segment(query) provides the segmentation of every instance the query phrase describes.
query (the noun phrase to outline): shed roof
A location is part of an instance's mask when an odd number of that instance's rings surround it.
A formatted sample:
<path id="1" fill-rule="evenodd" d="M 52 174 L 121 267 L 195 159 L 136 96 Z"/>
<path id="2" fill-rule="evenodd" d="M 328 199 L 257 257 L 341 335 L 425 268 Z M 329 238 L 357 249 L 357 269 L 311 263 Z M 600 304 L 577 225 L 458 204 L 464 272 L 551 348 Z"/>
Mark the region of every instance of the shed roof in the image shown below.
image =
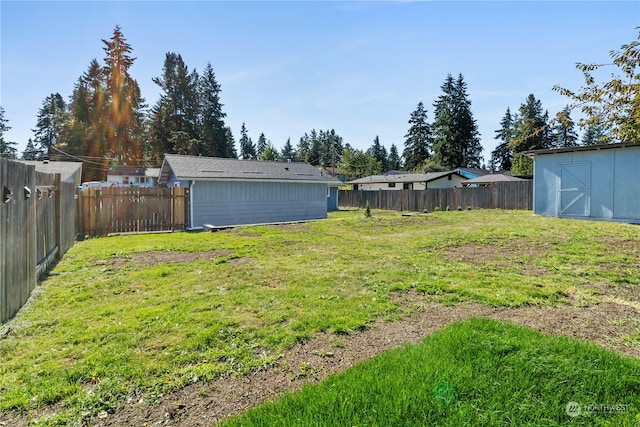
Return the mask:
<path id="1" fill-rule="evenodd" d="M 465 185 L 476 184 L 489 184 L 493 182 L 519 181 L 527 181 L 527 180 L 517 177 L 501 174 L 489 174 L 482 176 L 472 179 L 461 182 Z"/>
<path id="2" fill-rule="evenodd" d="M 36 171 L 51 174 L 60 173 L 62 181 L 72 181 L 72 178 L 75 173 L 82 168 L 82 162 L 49 161 L 21 160 L 17 160 L 18 162 L 29 165 L 34 165 L 36 170 Z"/>
<path id="3" fill-rule="evenodd" d="M 350 181 L 347 184 L 361 184 L 384 183 L 405 183 L 430 182 L 451 175 L 456 175 L 464 178 L 459 172 L 453 171 L 447 172 L 418 173 L 383 175 L 374 175 Z"/>
<path id="4" fill-rule="evenodd" d="M 572 152 L 585 151 L 593 151 L 597 150 L 610 149 L 630 147 L 640 147 L 640 143 L 616 143 L 612 144 L 601 144 L 584 146 L 566 147 L 557 148 L 551 149 L 546 149 L 526 151 L 525 154 L 530 157 L 533 157 L 537 155 L 553 154 L 560 153 Z"/>
<path id="5" fill-rule="evenodd" d="M 342 184 L 339 180 L 319 170 L 307 163 L 261 161 L 195 156 L 173 155 L 166 155 L 160 170 L 159 180 L 162 185 L 171 179 L 171 170 L 178 180 L 273 180 L 325 182 L 329 184 L 338 186 Z"/>

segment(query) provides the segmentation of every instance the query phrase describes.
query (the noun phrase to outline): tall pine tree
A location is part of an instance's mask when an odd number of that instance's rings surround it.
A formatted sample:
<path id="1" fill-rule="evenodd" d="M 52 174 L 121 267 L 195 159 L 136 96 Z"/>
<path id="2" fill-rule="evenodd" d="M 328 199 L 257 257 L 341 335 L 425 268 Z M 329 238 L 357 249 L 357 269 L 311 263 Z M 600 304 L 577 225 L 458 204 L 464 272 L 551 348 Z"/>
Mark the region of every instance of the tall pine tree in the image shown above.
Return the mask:
<path id="1" fill-rule="evenodd" d="M 381 166 L 381 170 L 386 172 L 388 169 L 388 155 L 385 147 L 381 144 L 377 135 L 375 136 L 372 146 L 367 150 L 367 154 L 371 155 L 373 157 L 379 162 Z"/>
<path id="2" fill-rule="evenodd" d="M 479 168 L 482 159 L 481 155 L 482 149 L 480 142 L 478 128 L 471 111 L 471 102 L 468 98 L 465 81 L 461 73 L 456 80 L 449 74 L 441 87 L 443 93 L 434 104 L 434 121 L 432 125 L 434 159 L 436 163 L 450 169 L 461 167 Z"/>
<path id="3" fill-rule="evenodd" d="M 557 113 L 556 119 L 556 123 L 553 130 L 554 133 L 555 147 L 573 147 L 578 145 L 578 136 L 575 130 L 575 124 L 570 115 L 571 111 L 568 106 L 561 111 Z"/>
<path id="4" fill-rule="evenodd" d="M 5 111 L 3 107 L 0 107 L 0 157 L 12 159 L 16 159 L 16 149 L 15 147 L 16 143 L 5 140 L 4 134 L 12 128 L 8 124 L 8 120 L 4 118 Z"/>
<path id="5" fill-rule="evenodd" d="M 408 132 L 405 136 L 404 151 L 403 150 L 404 164 L 405 168 L 409 170 L 415 170 L 420 168 L 424 161 L 431 157 L 430 150 L 432 142 L 432 137 L 431 128 L 427 120 L 427 115 L 422 102 L 419 102 L 418 106 L 411 114 L 409 121 L 410 127 Z"/>
<path id="6" fill-rule="evenodd" d="M 106 55 L 104 59 L 105 63 L 104 69 L 107 111 L 107 116 L 102 118 L 108 122 L 106 137 L 107 146 L 109 153 L 120 165 L 138 165 L 142 159 L 142 147 L 144 128 L 144 111 L 146 106 L 141 94 L 137 81 L 130 76 L 129 71 L 136 58 L 131 57 L 132 48 L 127 42 L 119 26 L 116 26 L 112 37 L 108 40 L 102 40 L 104 45 L 103 49 Z"/>
<path id="7" fill-rule="evenodd" d="M 605 144 L 609 143 L 610 139 L 606 128 L 602 125 L 587 125 L 586 129 L 581 140 L 582 144 L 586 146 L 591 145 L 596 145 Z"/>
<path id="8" fill-rule="evenodd" d="M 513 153 L 512 171 L 514 175 L 531 175 L 533 172 L 533 161 L 523 153 L 530 150 L 547 149 L 553 147 L 553 138 L 548 123 L 548 113 L 543 110 L 541 101 L 536 99 L 534 95 L 530 94 L 527 98 L 526 102 L 520 105 L 518 119 L 515 126 L 515 137 L 510 143 Z"/>
<path id="9" fill-rule="evenodd" d="M 245 160 L 250 159 L 255 159 L 257 158 L 255 146 L 251 139 L 248 135 L 248 131 L 247 130 L 244 121 L 241 128 L 241 136 L 239 141 L 240 147 L 240 158 Z"/>
<path id="10" fill-rule="evenodd" d="M 154 156 L 158 162 L 163 158 L 165 153 L 180 153 L 197 155 L 201 154 L 202 146 L 198 129 L 198 116 L 199 108 L 198 85 L 199 78 L 195 70 L 190 73 L 180 54 L 169 52 L 165 57 L 162 76 L 152 79 L 162 90 L 160 98 L 152 110 L 150 136 L 154 150 Z"/>
<path id="11" fill-rule="evenodd" d="M 287 161 L 293 161 L 295 157 L 295 152 L 290 140 L 290 138 L 288 138 L 281 151 L 281 156 L 282 160 Z"/>
<path id="12" fill-rule="evenodd" d="M 490 166 L 492 171 L 510 171 L 512 166 L 513 153 L 510 144 L 515 138 L 515 125 L 517 117 L 514 118 L 511 113 L 510 108 L 508 108 L 500 124 L 501 128 L 495 131 L 496 133 L 495 139 L 499 140 L 500 144 L 492 151 L 491 155 Z"/>
<path id="13" fill-rule="evenodd" d="M 33 129 L 34 135 L 34 141 L 37 147 L 38 152 L 38 160 L 42 157 L 49 159 L 51 156 L 52 146 L 59 142 L 61 133 L 66 120 L 66 105 L 62 97 L 59 93 L 54 93 L 46 97 L 42 104 L 42 107 L 38 110 L 36 128 Z"/>
<path id="14" fill-rule="evenodd" d="M 258 139 L 258 141 L 256 147 L 256 154 L 257 158 L 261 158 L 262 154 L 266 148 L 267 146 L 267 140 L 264 134 L 265 133 L 261 133 Z"/>
<path id="15" fill-rule="evenodd" d="M 199 135 L 201 140 L 199 154 L 206 156 L 223 157 L 231 157 L 224 119 L 226 115 L 222 110 L 223 105 L 220 101 L 220 96 L 221 88 L 216 80 L 211 63 L 208 63 L 203 72 L 199 82 L 199 109 L 201 113 L 201 117 L 199 121 L 200 128 Z"/>
<path id="16" fill-rule="evenodd" d="M 389 148 L 388 165 L 388 170 L 400 170 L 402 166 L 401 163 L 401 158 L 400 158 L 398 150 L 395 144 L 396 143 L 392 143 L 390 149 Z"/>

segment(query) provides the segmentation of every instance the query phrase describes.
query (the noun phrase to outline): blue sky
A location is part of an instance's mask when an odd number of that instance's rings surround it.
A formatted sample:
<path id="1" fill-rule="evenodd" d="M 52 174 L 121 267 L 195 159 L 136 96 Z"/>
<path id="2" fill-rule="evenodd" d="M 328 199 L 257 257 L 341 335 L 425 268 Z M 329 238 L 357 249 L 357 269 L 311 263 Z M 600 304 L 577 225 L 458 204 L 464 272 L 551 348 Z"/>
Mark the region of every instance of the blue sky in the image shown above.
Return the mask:
<path id="1" fill-rule="evenodd" d="M 425 104 L 429 121 L 433 120 L 433 104 L 447 75 L 463 73 L 479 128 L 486 161 L 497 142 L 493 137 L 508 106 L 514 112 L 532 92 L 552 117 L 570 101 L 551 90 L 555 84 L 577 90 L 584 82 L 575 62 L 609 63 L 609 52 L 636 39 L 640 22 L 640 1 L 439 2 L 415 1 L 364 2 L 296 1 L 279 2 L 211 1 L 174 2 L 164 1 L 44 1 L 0 1 L 0 103 L 12 129 L 4 135 L 7 140 L 17 142 L 20 152 L 33 135 L 37 113 L 47 95 L 58 92 L 68 101 L 75 82 L 86 71 L 92 58 L 103 60 L 102 39 L 109 39 L 118 24 L 137 58 L 129 73 L 137 80 L 149 106 L 156 103 L 160 91 L 151 79 L 160 75 L 166 52 L 179 52 L 190 69 L 202 70 L 210 61 L 222 90 L 223 109 L 237 141 L 244 121 L 254 142 L 262 132 L 279 149 L 289 137 L 294 146 L 306 131 L 333 129 L 355 148 L 368 149 L 377 134 L 387 149 L 394 142 L 401 153 L 410 115 L 420 101 Z"/>

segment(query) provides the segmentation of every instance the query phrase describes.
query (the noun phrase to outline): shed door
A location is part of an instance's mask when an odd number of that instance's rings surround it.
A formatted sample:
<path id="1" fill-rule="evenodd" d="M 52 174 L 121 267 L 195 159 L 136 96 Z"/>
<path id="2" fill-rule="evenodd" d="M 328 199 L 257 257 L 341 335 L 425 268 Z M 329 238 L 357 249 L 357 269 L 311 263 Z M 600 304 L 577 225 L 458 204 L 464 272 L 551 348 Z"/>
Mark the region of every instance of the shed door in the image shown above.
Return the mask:
<path id="1" fill-rule="evenodd" d="M 573 163 L 561 165 L 559 204 L 560 207 L 559 216 L 570 216 L 587 217 L 590 213 L 590 163 Z"/>

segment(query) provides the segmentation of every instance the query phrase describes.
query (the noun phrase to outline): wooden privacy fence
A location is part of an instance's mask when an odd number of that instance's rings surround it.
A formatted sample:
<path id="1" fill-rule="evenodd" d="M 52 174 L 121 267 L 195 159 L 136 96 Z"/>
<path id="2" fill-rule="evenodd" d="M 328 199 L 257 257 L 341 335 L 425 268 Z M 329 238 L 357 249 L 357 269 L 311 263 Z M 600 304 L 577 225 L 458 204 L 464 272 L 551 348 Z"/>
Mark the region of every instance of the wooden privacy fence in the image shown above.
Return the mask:
<path id="1" fill-rule="evenodd" d="M 4 322 L 15 315 L 24 304 L 35 287 L 39 276 L 47 270 L 50 265 L 58 260 L 74 244 L 76 232 L 76 192 L 74 183 L 61 182 L 60 174 L 46 174 L 34 171 L 36 167 L 0 158 L 0 189 L 2 196 L 0 203 L 0 322 Z"/>
<path id="2" fill-rule="evenodd" d="M 487 186 L 473 187 L 460 187 L 444 189 L 410 190 L 379 190 L 375 191 L 345 190 L 340 190 L 338 203 L 339 207 L 353 207 L 364 208 L 368 200 L 371 208 L 402 211 L 411 211 L 418 212 L 450 209 L 455 211 L 459 208 L 466 209 L 470 207 L 474 209 L 483 208 L 513 209 L 532 210 L 533 206 L 533 181 L 513 181 L 511 182 L 496 182 Z"/>
<path id="3" fill-rule="evenodd" d="M 80 212 L 82 234 L 86 236 L 104 236 L 116 233 L 131 233 L 186 230 L 188 223 L 188 188 L 144 187 L 138 187 L 112 188 L 90 187 L 79 192 L 80 200 Z"/>

